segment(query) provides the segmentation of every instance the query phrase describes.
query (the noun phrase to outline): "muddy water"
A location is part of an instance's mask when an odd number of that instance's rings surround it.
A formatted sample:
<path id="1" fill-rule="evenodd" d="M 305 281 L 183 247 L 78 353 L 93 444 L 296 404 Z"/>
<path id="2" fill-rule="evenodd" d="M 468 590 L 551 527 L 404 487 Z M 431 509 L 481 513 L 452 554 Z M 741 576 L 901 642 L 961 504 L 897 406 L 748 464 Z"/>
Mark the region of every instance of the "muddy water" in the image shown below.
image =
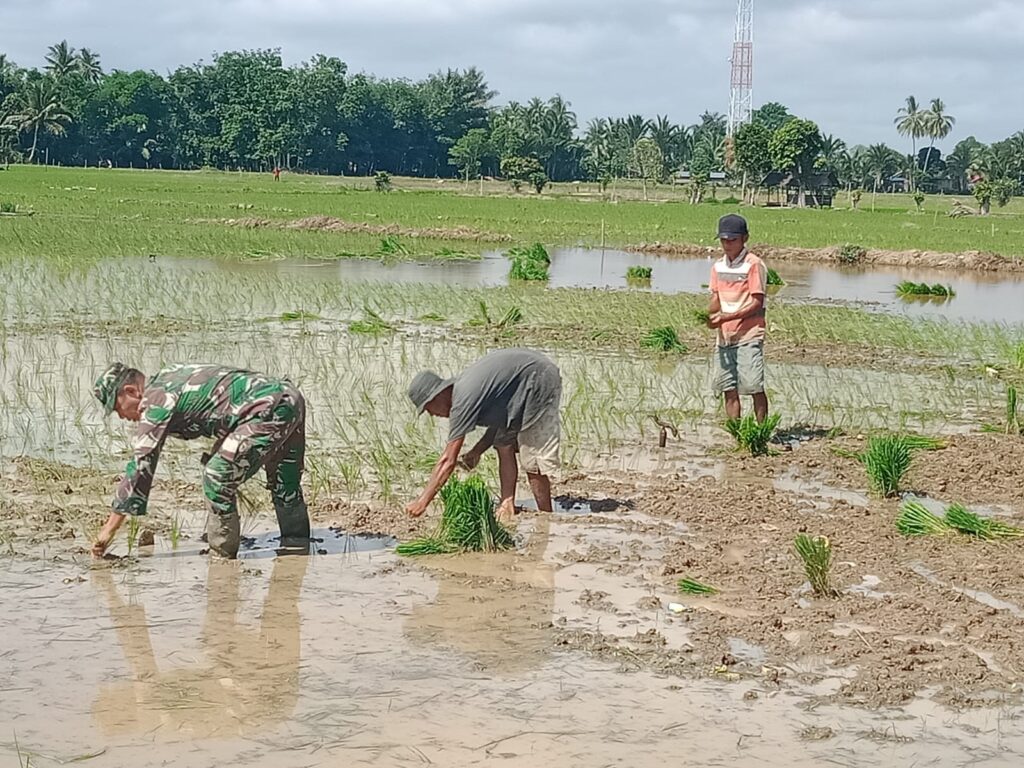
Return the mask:
<path id="1" fill-rule="evenodd" d="M 1024 323 L 1024 277 L 895 267 L 852 268 L 797 262 L 775 265 L 787 284 L 776 295 L 789 299 L 870 303 L 885 311 L 916 316 L 990 322 Z M 649 285 L 631 286 L 635 289 L 669 293 L 706 291 L 711 261 L 701 258 L 695 259 L 632 253 L 608 249 L 559 248 L 551 251 L 550 287 L 627 288 L 626 269 L 634 265 L 650 266 L 654 271 Z M 332 275 L 344 280 L 433 283 L 469 286 L 492 286 L 508 284 L 508 261 L 499 253 L 487 253 L 480 261 L 386 264 L 375 261 L 345 260 L 334 262 L 290 260 L 248 263 L 226 262 L 201 262 L 207 268 L 275 271 L 289 274 Z M 957 296 L 947 301 L 902 299 L 895 293 L 895 286 L 904 280 L 951 285 Z M 201 267 L 191 260 L 177 260 L 184 266 Z"/>
<path id="2" fill-rule="evenodd" d="M 440 559 L 409 567 L 384 550 L 211 562 L 192 548 L 174 554 L 161 550 L 126 567 L 93 566 L 62 549 L 37 560 L 5 561 L 0 568 L 0 608 L 6 616 L 0 658 L 0 768 L 19 765 L 13 742 L 40 767 L 79 759 L 88 766 L 204 766 L 419 765 L 470 766 L 498 759 L 507 766 L 659 766 L 682 755 L 689 766 L 766 766 L 1015 765 L 1024 755 L 1024 726 L 1009 713 L 993 710 L 951 713 L 920 699 L 904 710 L 877 712 L 823 706 L 806 708 L 799 689 L 776 690 L 758 681 L 684 680 L 631 671 L 552 647 L 557 626 L 629 635 L 656 629 L 676 648 L 686 644 L 685 623 L 660 609 L 668 601 L 653 572 L 658 549 L 675 528 L 628 513 L 579 522 L 572 515 L 528 522 L 519 554 Z M 583 555 L 594 546 L 618 549 L 603 569 Z M 735 651 L 757 658 L 758 649 L 734 638 Z"/>

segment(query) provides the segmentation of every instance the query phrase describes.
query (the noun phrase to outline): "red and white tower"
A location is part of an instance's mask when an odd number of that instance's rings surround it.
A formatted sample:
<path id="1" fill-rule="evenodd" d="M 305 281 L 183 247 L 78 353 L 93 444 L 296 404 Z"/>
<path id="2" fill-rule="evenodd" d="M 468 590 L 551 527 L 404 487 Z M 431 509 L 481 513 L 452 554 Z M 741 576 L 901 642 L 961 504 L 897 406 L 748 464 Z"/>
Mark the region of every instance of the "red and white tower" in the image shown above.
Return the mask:
<path id="1" fill-rule="evenodd" d="M 738 127 L 750 121 L 752 112 L 753 60 L 753 0 L 738 0 L 735 36 L 731 61 L 731 92 L 728 125 L 728 135 L 732 136 Z"/>

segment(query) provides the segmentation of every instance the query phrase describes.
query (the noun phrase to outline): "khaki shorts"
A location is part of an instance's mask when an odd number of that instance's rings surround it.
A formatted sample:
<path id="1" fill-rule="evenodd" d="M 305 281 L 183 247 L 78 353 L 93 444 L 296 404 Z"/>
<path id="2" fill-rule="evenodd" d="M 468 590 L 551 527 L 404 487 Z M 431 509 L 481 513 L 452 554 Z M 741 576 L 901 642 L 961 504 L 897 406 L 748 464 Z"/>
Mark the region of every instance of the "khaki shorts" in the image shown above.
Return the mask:
<path id="1" fill-rule="evenodd" d="M 560 420 L 558 408 L 556 407 L 535 422 L 530 428 L 519 433 L 517 437 L 519 453 L 519 462 L 522 469 L 531 474 L 541 474 L 549 477 L 555 474 L 560 467 Z"/>
<path id="2" fill-rule="evenodd" d="M 713 389 L 716 394 L 737 390 L 740 395 L 750 395 L 763 393 L 765 388 L 765 371 L 763 351 L 763 340 L 735 345 L 716 347 L 713 359 L 714 380 Z"/>

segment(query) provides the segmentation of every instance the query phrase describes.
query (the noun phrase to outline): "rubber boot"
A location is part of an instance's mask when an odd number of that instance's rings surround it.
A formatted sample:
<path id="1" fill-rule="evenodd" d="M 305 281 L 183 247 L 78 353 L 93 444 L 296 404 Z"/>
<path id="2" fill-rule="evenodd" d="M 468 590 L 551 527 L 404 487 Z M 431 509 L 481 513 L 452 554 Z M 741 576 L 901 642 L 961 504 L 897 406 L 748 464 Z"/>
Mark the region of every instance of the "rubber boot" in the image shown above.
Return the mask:
<path id="1" fill-rule="evenodd" d="M 300 548 L 309 548 L 311 530 L 307 508 L 305 501 L 301 498 L 289 504 L 275 503 L 275 510 L 279 525 L 281 536 L 280 542 L 282 547 Z"/>
<path id="2" fill-rule="evenodd" d="M 228 559 L 236 559 L 240 545 L 240 521 L 237 509 L 227 514 L 219 514 L 212 511 L 208 512 L 207 527 L 207 537 L 210 553 L 216 556 Z"/>

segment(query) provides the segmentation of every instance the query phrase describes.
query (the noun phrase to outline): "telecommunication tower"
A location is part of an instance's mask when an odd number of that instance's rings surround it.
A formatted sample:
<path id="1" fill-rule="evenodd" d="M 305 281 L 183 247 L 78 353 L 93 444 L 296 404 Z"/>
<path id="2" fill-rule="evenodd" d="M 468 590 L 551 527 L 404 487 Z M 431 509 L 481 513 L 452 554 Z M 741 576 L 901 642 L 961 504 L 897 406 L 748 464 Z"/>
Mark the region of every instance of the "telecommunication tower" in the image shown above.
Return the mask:
<path id="1" fill-rule="evenodd" d="M 731 92 L 728 125 L 728 135 L 732 136 L 738 127 L 750 121 L 752 112 L 753 60 L 753 8 L 754 0 L 738 0 L 735 34 L 731 60 Z"/>

